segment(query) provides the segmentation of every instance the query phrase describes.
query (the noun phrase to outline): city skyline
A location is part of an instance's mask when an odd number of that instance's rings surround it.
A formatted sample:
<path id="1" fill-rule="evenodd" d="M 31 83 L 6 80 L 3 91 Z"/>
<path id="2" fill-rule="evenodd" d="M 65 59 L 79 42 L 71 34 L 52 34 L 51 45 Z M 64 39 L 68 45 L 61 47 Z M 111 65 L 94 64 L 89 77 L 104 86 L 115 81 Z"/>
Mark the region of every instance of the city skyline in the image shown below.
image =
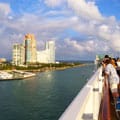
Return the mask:
<path id="1" fill-rule="evenodd" d="M 109 54 L 120 55 L 120 14 L 119 16 L 120 5 L 119 0 L 43 0 L 35 0 L 37 1 L 29 0 L 17 0 L 19 1 L 13 0 L 0 0 L 0 36 L 1 40 L 0 49 L 0 58 L 12 59 L 12 45 L 15 43 L 20 43 L 24 39 L 23 36 L 28 33 L 32 33 L 36 36 L 37 44 L 37 48 L 43 49 L 44 43 L 48 40 L 54 39 L 56 43 L 56 59 L 59 60 L 63 59 L 64 60 L 94 60 L 97 53 L 98 54 Z"/>
<path id="2" fill-rule="evenodd" d="M 51 40 L 46 42 L 45 49 L 41 51 L 38 51 L 38 49 L 36 47 L 37 42 L 35 38 L 34 34 L 31 34 L 29 33 L 25 35 L 24 38 L 23 43 L 15 43 L 13 44 L 12 57 L 12 64 L 15 65 L 19 66 L 24 65 L 30 64 L 43 63 L 55 63 L 55 41 Z"/>

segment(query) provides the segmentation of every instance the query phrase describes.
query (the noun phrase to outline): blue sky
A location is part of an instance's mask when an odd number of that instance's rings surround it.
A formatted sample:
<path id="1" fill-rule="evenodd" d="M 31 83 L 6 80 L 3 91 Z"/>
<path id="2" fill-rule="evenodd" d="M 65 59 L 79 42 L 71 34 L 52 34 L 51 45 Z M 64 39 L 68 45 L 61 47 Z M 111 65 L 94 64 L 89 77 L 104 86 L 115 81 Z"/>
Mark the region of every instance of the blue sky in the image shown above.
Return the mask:
<path id="1" fill-rule="evenodd" d="M 51 40 L 55 40 L 56 44 L 56 59 L 75 60 L 94 60 L 96 54 L 112 54 L 117 56 L 120 50 L 120 12 L 119 14 L 120 8 L 120 4 L 119 0 L 0 0 L 0 36 L 1 40 L 0 49 L 0 58 L 4 57 L 8 59 L 12 59 L 12 47 L 14 43 L 23 43 L 24 35 L 28 33 L 33 33 L 37 41 L 37 49 L 41 51 L 44 47 L 46 41 Z"/>
<path id="2" fill-rule="evenodd" d="M 119 21 L 120 19 L 120 13 L 117 11 L 120 11 L 120 1 L 118 0 L 100 0 L 96 1 L 96 3 L 97 4 L 100 11 L 103 15 L 108 17 L 111 16 L 115 16 Z"/>

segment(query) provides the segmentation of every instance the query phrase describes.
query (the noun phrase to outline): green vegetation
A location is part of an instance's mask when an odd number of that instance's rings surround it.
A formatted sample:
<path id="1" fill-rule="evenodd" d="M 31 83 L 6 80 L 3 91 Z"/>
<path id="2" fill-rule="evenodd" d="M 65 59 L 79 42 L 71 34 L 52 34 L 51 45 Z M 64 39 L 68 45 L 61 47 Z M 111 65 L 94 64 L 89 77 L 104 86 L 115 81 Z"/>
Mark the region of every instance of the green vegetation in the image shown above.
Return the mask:
<path id="1" fill-rule="evenodd" d="M 0 66 L 0 70 L 12 70 L 14 66 L 11 65 L 13 64 L 7 63 L 1 63 Z"/>
<path id="2" fill-rule="evenodd" d="M 52 64 L 54 63 L 48 64 L 42 64 L 38 63 L 34 64 L 29 64 L 26 66 L 15 66 L 10 63 L 6 63 L 0 64 L 0 70 L 13 70 L 14 69 L 19 70 L 34 71 L 43 71 L 50 70 L 63 69 L 72 67 L 80 65 L 82 65 L 82 63 L 76 62 L 68 62 L 70 63 L 66 62 L 60 62 L 62 63 L 58 63 Z"/>

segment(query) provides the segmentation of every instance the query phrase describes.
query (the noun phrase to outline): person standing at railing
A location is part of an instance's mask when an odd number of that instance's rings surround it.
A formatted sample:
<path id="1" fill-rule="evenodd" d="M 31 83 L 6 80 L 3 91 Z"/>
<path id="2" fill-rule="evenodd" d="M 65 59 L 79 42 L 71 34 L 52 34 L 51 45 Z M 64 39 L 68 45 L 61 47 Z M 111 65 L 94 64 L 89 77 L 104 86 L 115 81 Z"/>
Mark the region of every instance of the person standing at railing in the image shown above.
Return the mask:
<path id="1" fill-rule="evenodd" d="M 105 66 L 105 72 L 104 70 L 106 79 L 107 81 L 108 79 L 110 87 L 112 95 L 115 101 L 118 96 L 119 98 L 118 87 L 119 81 L 119 77 L 115 68 L 112 64 L 111 62 L 111 58 L 108 59 L 107 58 L 104 62 Z"/>
<path id="2" fill-rule="evenodd" d="M 106 66 L 105 61 L 110 59 L 111 58 L 107 55 L 105 55 L 101 63 L 102 67 L 102 75 L 104 78 L 105 74 L 105 70 Z"/>
<path id="3" fill-rule="evenodd" d="M 117 68 L 116 69 L 119 76 L 120 78 L 120 58 L 117 58 L 116 64 L 117 62 Z"/>
<path id="4" fill-rule="evenodd" d="M 114 67 L 116 69 L 118 67 L 116 58 L 111 58 L 111 63 Z"/>

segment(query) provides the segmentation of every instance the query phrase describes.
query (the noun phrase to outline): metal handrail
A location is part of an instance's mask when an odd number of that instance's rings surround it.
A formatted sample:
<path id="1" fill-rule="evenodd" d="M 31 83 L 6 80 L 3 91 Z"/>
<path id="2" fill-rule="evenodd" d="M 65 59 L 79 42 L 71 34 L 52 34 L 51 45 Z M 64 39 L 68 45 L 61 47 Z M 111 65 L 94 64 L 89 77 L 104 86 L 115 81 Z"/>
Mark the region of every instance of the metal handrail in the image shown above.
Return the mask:
<path id="1" fill-rule="evenodd" d="M 103 96 L 101 104 L 100 114 L 99 117 L 100 115 L 99 120 L 111 120 L 110 106 L 110 95 L 109 86 L 108 79 L 105 79 L 104 81 L 103 92 Z"/>

